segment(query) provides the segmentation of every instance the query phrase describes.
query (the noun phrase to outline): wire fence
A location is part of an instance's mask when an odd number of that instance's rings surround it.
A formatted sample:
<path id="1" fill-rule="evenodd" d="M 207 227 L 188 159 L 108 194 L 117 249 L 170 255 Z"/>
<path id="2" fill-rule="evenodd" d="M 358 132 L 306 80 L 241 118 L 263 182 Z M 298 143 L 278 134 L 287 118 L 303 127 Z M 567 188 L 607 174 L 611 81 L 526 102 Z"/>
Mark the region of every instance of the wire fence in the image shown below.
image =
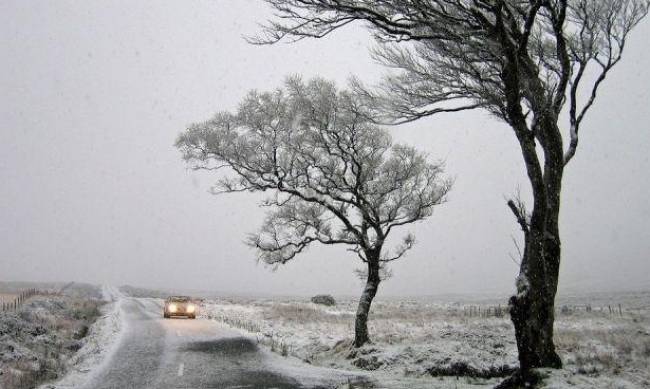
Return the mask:
<path id="1" fill-rule="evenodd" d="M 558 309 L 560 314 L 570 315 L 570 314 L 582 312 L 591 313 L 597 313 L 612 316 L 618 316 L 623 317 L 630 309 L 624 307 L 620 304 L 611 304 L 599 306 L 592 306 L 591 304 L 575 305 L 563 305 Z"/>
<path id="2" fill-rule="evenodd" d="M 40 291 L 34 288 L 29 288 L 31 289 L 24 290 L 17 294 L 13 300 L 7 301 L 2 300 L 1 304 L 2 312 L 11 311 L 16 311 L 31 297 L 41 293 Z"/>
<path id="3" fill-rule="evenodd" d="M 499 318 L 503 317 L 509 313 L 507 306 L 495 305 L 497 306 L 463 306 L 463 315 L 471 317 L 495 317 Z"/>
<path id="4" fill-rule="evenodd" d="M 34 288 L 25 289 L 16 294 L 12 294 L 16 297 L 8 300 L 0 295 L 0 312 L 15 312 L 30 298 L 37 295 L 44 296 L 61 296 L 76 283 L 74 282 L 69 282 L 57 289 L 46 289 L 46 290 Z"/>
<path id="5" fill-rule="evenodd" d="M 583 304 L 581 305 L 566 305 L 556 306 L 556 314 L 569 315 L 582 312 L 585 313 L 592 313 L 597 314 L 624 317 L 626 312 L 630 312 L 631 310 L 622 306 L 621 304 L 613 304 L 598 306 L 593 306 L 590 304 Z M 499 318 L 509 316 L 509 307 L 500 305 L 488 306 L 471 305 L 463 307 L 462 315 L 468 317 L 494 317 Z"/>

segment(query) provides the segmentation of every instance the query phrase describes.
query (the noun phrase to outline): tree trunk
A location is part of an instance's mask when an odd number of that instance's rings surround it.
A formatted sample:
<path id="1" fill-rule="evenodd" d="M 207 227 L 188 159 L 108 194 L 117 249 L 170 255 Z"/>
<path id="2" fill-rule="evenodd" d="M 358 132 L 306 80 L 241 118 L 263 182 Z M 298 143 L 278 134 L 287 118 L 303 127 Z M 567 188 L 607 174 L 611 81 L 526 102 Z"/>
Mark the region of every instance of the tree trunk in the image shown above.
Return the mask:
<path id="1" fill-rule="evenodd" d="M 546 266 L 550 261 L 559 262 L 559 244 L 552 253 L 546 251 L 548 244 L 537 231 L 530 231 L 525 251 L 525 259 L 532 265 L 522 269 L 517 281 L 518 294 L 510 298 L 510 308 L 511 318 L 514 325 L 519 357 L 520 369 L 524 376 L 532 369 L 541 367 L 562 368 L 561 360 L 555 350 L 553 338 L 554 328 L 555 296 L 557 289 L 558 273 L 553 266 Z M 550 258 L 553 254 L 556 258 Z"/>
<path id="2" fill-rule="evenodd" d="M 523 377 L 529 377 L 531 369 L 544 367 L 549 368 L 562 368 L 562 361 L 556 352 L 553 338 L 554 328 L 555 299 L 558 283 L 561 248 L 559 233 L 560 194 L 563 171 L 563 163 L 561 138 L 551 139 L 547 138 L 541 143 L 546 144 L 543 180 L 543 191 L 533 191 L 534 203 L 529 227 L 525 234 L 525 246 L 517 284 L 517 295 L 510 298 L 511 318 L 514 325 L 519 355 L 520 369 Z M 545 133 L 548 134 L 559 134 L 555 127 Z"/>
<path id="3" fill-rule="evenodd" d="M 367 325 L 368 317 L 371 305 L 372 302 L 377 292 L 380 281 L 378 256 L 370 255 L 372 256 L 367 256 L 368 262 L 368 271 L 366 284 L 360 299 L 355 320 L 355 332 L 354 347 L 360 347 L 369 342 L 370 342 Z"/>

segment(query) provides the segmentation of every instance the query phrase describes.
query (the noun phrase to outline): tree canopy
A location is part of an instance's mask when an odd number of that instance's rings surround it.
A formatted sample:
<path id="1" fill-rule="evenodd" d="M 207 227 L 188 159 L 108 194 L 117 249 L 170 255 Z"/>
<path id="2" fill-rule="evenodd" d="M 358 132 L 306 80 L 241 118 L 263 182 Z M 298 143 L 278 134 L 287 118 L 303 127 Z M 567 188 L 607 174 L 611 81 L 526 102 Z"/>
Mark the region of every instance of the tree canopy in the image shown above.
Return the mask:
<path id="1" fill-rule="evenodd" d="M 222 112 L 207 121 L 191 125 L 178 139 L 177 144 L 186 160 L 195 168 L 212 170 L 228 168 L 231 174 L 224 174 L 215 187 L 215 193 L 250 191 L 271 191 L 262 205 L 271 207 L 260 231 L 251 235 L 247 242 L 258 250 L 260 259 L 269 264 L 285 263 L 314 242 L 347 245 L 366 262 L 368 253 L 382 248 L 388 235 L 394 228 L 421 220 L 431 215 L 434 206 L 443 202 L 451 181 L 442 178 L 442 163 L 428 163 L 425 154 L 407 145 L 393 145 L 389 133 L 369 121 L 367 107 L 360 105 L 351 92 L 338 91 L 332 83 L 317 78 L 306 83 L 296 77 L 287 80 L 284 88 L 269 92 L 252 91 L 246 97 L 235 114 Z M 401 257 L 413 244 L 413 237 L 408 233 L 394 249 L 381 255 L 378 261 L 387 262 Z"/>

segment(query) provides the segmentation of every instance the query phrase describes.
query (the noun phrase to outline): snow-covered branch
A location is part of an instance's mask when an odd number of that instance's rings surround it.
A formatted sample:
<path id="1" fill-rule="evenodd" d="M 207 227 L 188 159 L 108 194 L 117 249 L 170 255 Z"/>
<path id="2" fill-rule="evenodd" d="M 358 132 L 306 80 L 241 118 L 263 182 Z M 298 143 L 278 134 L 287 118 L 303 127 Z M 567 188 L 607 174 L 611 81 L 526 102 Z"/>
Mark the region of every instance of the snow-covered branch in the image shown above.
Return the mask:
<path id="1" fill-rule="evenodd" d="M 332 83 L 317 78 L 305 83 L 298 77 L 289 77 L 284 87 L 271 92 L 250 92 L 234 114 L 223 112 L 205 122 L 192 125 L 178 138 L 177 145 L 187 162 L 197 169 L 218 166 L 221 173 L 214 189 L 215 193 L 230 193 L 246 191 L 262 191 L 272 193 L 261 204 L 270 209 L 260 231 L 249 236 L 247 243 L 258 250 L 260 260 L 269 264 L 285 264 L 313 243 L 348 245 L 365 262 L 391 261 L 402 257 L 413 245 L 414 239 L 409 235 L 392 255 L 382 255 L 382 247 L 393 227 L 413 223 L 430 216 L 434 206 L 443 203 L 452 183 L 442 177 L 442 163 L 428 163 L 426 155 L 409 146 L 393 145 L 388 133 L 376 125 L 371 111 L 363 98 L 353 92 L 337 90 Z"/>

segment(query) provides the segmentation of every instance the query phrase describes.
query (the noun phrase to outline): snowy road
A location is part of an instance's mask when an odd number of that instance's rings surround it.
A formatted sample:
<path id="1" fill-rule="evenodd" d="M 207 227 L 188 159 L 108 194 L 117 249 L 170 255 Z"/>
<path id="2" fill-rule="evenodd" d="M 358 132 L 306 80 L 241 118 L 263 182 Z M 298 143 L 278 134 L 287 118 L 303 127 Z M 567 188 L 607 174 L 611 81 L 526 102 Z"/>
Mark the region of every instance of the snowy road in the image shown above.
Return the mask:
<path id="1" fill-rule="evenodd" d="M 239 388 L 331 388 L 336 386 L 336 382 L 344 382 L 348 380 L 342 372 L 292 364 L 278 356 L 270 355 L 258 348 L 256 342 L 212 320 L 162 319 L 160 300 L 123 298 L 120 305 L 124 325 L 123 332 L 108 360 L 96 368 L 80 388 L 87 389 L 122 388 Z"/>

